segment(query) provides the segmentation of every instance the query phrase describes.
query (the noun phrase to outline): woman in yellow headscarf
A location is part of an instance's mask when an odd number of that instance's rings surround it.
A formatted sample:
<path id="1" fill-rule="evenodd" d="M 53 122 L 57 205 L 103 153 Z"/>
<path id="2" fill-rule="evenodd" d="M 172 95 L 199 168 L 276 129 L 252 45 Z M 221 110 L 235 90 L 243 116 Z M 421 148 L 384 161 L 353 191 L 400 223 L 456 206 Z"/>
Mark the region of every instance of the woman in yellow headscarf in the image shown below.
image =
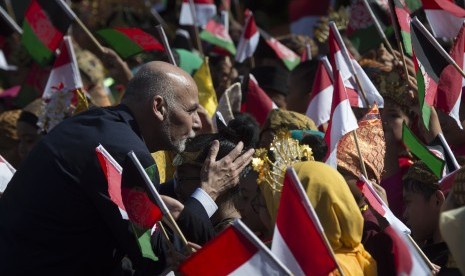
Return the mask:
<path id="1" fill-rule="evenodd" d="M 335 254 L 336 259 L 345 276 L 346 275 L 377 275 L 376 262 L 364 248 L 361 243 L 363 227 L 363 219 L 359 209 L 343 177 L 334 169 L 324 163 L 312 161 L 294 163 L 293 166 L 322 225 L 326 236 Z"/>

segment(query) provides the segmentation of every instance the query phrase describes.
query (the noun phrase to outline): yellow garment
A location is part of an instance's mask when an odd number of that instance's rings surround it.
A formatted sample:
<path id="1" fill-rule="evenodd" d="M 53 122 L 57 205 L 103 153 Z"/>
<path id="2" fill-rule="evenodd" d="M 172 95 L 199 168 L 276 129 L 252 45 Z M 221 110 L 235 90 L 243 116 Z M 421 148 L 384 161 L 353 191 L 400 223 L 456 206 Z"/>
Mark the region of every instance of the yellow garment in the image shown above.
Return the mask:
<path id="1" fill-rule="evenodd" d="M 199 93 L 199 103 L 205 108 L 211 118 L 213 116 L 217 108 L 218 104 L 216 93 L 213 84 L 209 67 L 208 62 L 208 57 L 206 57 L 202 66 L 198 69 L 193 78 L 197 85 Z"/>
<path id="2" fill-rule="evenodd" d="M 364 248 L 361 242 L 363 227 L 363 218 L 354 198 L 351 193 L 347 184 L 342 176 L 335 170 L 324 163 L 312 161 L 295 163 L 293 166 L 320 221 L 326 236 L 335 254 L 337 262 L 345 275 L 376 275 L 377 271 L 376 262 Z"/>
<path id="3" fill-rule="evenodd" d="M 175 169 L 172 163 L 173 163 L 173 155 L 171 152 L 167 151 L 158 151 L 156 152 L 151 154 L 155 161 L 159 174 L 160 179 L 160 183 L 164 183 L 172 179 L 175 171 Z"/>

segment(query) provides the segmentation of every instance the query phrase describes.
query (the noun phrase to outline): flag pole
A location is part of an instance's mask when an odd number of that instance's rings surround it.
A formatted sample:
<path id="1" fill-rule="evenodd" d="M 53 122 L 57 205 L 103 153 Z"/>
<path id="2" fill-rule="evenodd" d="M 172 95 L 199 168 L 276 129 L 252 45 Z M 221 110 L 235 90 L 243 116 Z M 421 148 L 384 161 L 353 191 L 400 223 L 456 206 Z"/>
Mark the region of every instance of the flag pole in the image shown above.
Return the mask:
<path id="1" fill-rule="evenodd" d="M 16 19 L 13 7 L 11 1 L 12 0 L 4 0 L 5 5 L 8 12 L 8 13 L 15 22 Z"/>
<path id="2" fill-rule="evenodd" d="M 312 57 L 311 46 L 309 42 L 306 42 L 305 46 L 307 53 L 307 60 L 312 60 Z"/>
<path id="3" fill-rule="evenodd" d="M 388 40 L 384 32 L 381 27 L 381 26 L 372 9 L 367 0 L 363 0 L 363 2 L 369 13 L 371 18 L 373 21 L 375 25 L 375 27 L 378 33 L 381 37 L 383 41 L 383 42 L 394 56 L 397 60 L 397 58 L 394 53 L 394 50 L 392 46 Z"/>
<path id="4" fill-rule="evenodd" d="M 434 265 L 431 262 L 418 245 L 411 236 L 410 234 L 407 234 L 407 236 L 409 240 L 415 248 L 425 262 L 428 266 L 431 271 L 435 270 L 434 269 Z"/>
<path id="5" fill-rule="evenodd" d="M 157 205 L 163 213 L 163 217 L 173 226 L 172 230 L 176 232 L 180 237 L 183 244 L 193 253 L 185 237 L 174 219 L 171 214 L 165 203 L 164 203 L 154 185 L 148 176 L 137 157 L 132 150 L 128 155 L 136 166 L 139 172 L 143 178 L 145 183 L 151 194 L 155 200 Z"/>
<path id="6" fill-rule="evenodd" d="M 449 155 L 452 160 L 451 160 L 455 168 L 455 170 L 453 171 L 460 169 L 461 167 L 457 161 L 452 151 L 443 134 L 441 133 L 438 134 L 440 140 L 444 147 L 447 154 Z"/>
<path id="7" fill-rule="evenodd" d="M 8 22 L 13 29 L 19 34 L 22 35 L 23 31 L 10 15 L 0 6 L 0 15 L 4 20 Z"/>
<path id="8" fill-rule="evenodd" d="M 156 28 L 159 34 L 160 38 L 161 39 L 165 49 L 166 54 L 167 53 L 169 60 L 170 63 L 175 66 L 178 66 L 174 58 L 172 51 L 168 42 L 167 37 L 161 24 L 160 24 L 156 26 Z"/>
<path id="9" fill-rule="evenodd" d="M 76 22 L 91 40 L 95 46 L 99 49 L 100 52 L 104 53 L 108 52 L 105 49 L 92 34 L 82 21 L 81 21 L 68 5 L 62 0 L 55 0 L 68 15 L 69 16 L 75 20 Z"/>
<path id="10" fill-rule="evenodd" d="M 197 47 L 202 56 L 204 55 L 203 49 L 200 38 L 199 34 L 199 30 L 197 24 L 197 16 L 196 14 L 194 0 L 189 0 L 189 4 L 192 17 L 194 22 L 194 27 L 193 25 L 195 37 Z"/>
<path id="11" fill-rule="evenodd" d="M 415 25 L 427 38 L 439 52 L 448 62 L 450 64 L 465 78 L 465 73 L 443 48 L 431 34 L 418 19 L 417 17 L 414 17 L 411 22 L 411 24 Z"/>
<path id="12" fill-rule="evenodd" d="M 393 0 L 387 0 L 390 2 L 388 2 L 391 14 L 391 20 L 393 23 L 393 27 L 395 36 L 397 43 L 397 45 L 401 55 L 401 59 L 403 66 L 403 68 L 407 82 L 409 82 L 409 74 L 408 70 L 404 53 L 403 45 L 401 39 L 400 33 L 397 16 L 395 12 L 395 8 Z M 393 54 L 397 61 L 398 59 L 394 53 Z"/>
<path id="13" fill-rule="evenodd" d="M 351 60 L 347 49 L 338 30 L 334 21 L 330 21 L 329 25 L 335 35 L 335 37 L 338 43 L 342 49 L 341 50 L 343 56 L 349 66 L 349 68 L 355 79 L 358 87 L 360 91 L 362 97 L 367 107 L 371 107 L 366 96 L 366 94 L 361 84 L 361 82 L 356 72 L 353 64 Z"/>

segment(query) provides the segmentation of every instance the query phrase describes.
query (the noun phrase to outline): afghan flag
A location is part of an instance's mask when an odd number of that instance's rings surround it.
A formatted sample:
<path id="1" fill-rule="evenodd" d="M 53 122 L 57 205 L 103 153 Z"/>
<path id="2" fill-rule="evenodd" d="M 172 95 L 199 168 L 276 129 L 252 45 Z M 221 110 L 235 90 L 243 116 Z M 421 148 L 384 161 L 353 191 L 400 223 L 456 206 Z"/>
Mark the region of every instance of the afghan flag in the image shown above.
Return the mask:
<path id="1" fill-rule="evenodd" d="M 442 178 L 446 162 L 434 154 L 424 145 L 423 145 L 410 129 L 409 129 L 405 123 L 403 123 L 402 136 L 403 143 L 407 146 L 410 151 L 418 158 L 422 160 L 425 164 L 438 178 Z"/>
<path id="2" fill-rule="evenodd" d="M 213 239 L 206 244 L 198 251 L 192 255 L 179 266 L 179 272 L 183 275 L 189 276 L 192 275 L 215 275 L 219 276 L 232 275 L 267 275 L 293 275 L 252 232 L 239 220 L 235 220 L 233 224 Z"/>
<path id="3" fill-rule="evenodd" d="M 157 259 L 152 249 L 150 241 L 151 231 L 151 227 L 144 227 L 145 222 L 143 221 L 137 220 L 140 216 L 133 214 L 144 209 L 148 211 L 145 215 L 149 218 L 157 221 L 161 219 L 161 212 L 156 210 L 156 209 L 143 192 L 135 190 L 133 192 L 133 198 L 140 200 L 140 205 L 127 203 L 127 199 L 123 200 L 123 189 L 125 193 L 125 198 L 129 192 L 122 187 L 122 175 L 123 169 L 111 155 L 106 150 L 101 144 L 96 149 L 96 154 L 108 184 L 108 193 L 112 201 L 118 208 L 121 214 L 121 218 L 125 220 L 130 220 L 133 227 L 133 230 L 141 250 L 142 256 L 156 261 Z M 130 173 L 133 178 L 140 180 L 134 166 L 133 168 L 130 164 L 124 168 L 129 167 L 128 172 L 125 172 L 126 177 Z M 132 207 L 137 206 L 136 209 Z"/>
<path id="4" fill-rule="evenodd" d="M 148 33 L 138 28 L 109 28 L 97 31 L 97 34 L 109 44 L 112 49 L 113 49 L 124 59 L 142 52 L 147 51 L 164 51 L 164 47 L 158 40 Z"/>
<path id="5" fill-rule="evenodd" d="M 248 8 L 245 12 L 246 19 L 245 20 L 245 25 L 241 35 L 236 54 L 235 59 L 236 61 L 242 63 L 247 57 L 252 57 L 258 45 L 260 36 L 259 32 L 254 19 L 253 14 Z"/>
<path id="6" fill-rule="evenodd" d="M 2 194 L 5 190 L 9 182 L 15 173 L 16 171 L 12 165 L 10 165 L 0 154 L 0 194 Z"/>
<path id="7" fill-rule="evenodd" d="M 288 267 L 294 275 L 328 275 L 338 268 L 333 252 L 325 236 L 323 228 L 298 178 L 294 169 L 290 166 L 286 171 L 277 215 L 271 250 L 275 255 L 279 259 Z"/>
<path id="8" fill-rule="evenodd" d="M 217 108 L 218 104 L 216 93 L 214 88 L 209 65 L 208 61 L 208 57 L 204 58 L 204 62 L 200 68 L 196 72 L 193 77 L 197 85 L 199 93 L 198 92 L 199 98 L 199 103 L 204 107 L 211 118 L 213 117 Z"/>
<path id="9" fill-rule="evenodd" d="M 455 38 L 461 27 L 465 19 L 465 10 L 463 9 L 452 1 L 448 0 L 422 0 L 423 8 L 430 26 L 435 37 Z"/>
<path id="10" fill-rule="evenodd" d="M 59 47 L 62 40 L 73 20 L 66 11 L 65 12 L 57 1 L 43 0 L 32 0 L 25 14 L 23 25 L 22 43 L 34 60 L 41 65 L 48 65 L 53 59 L 55 50 Z"/>
<path id="11" fill-rule="evenodd" d="M 432 40 L 435 38 L 430 37 L 426 30 L 424 30 L 418 20 L 415 17 L 411 24 L 411 31 L 412 45 L 414 56 L 413 60 L 415 67 L 418 90 L 418 96 L 420 103 L 420 108 L 422 115 L 423 123 L 428 130 L 431 111 L 431 106 L 433 106 L 435 101 L 439 80 L 442 73 L 449 64 L 447 57 L 444 56 L 442 51 L 439 51 Z"/>
<path id="12" fill-rule="evenodd" d="M 307 108 L 306 115 L 314 121 L 317 126 L 319 126 L 329 121 L 331 113 L 331 106 L 334 88 L 332 79 L 333 73 L 331 67 L 327 58 L 325 57 L 320 59 L 312 88 L 311 97 Z"/>
<path id="13" fill-rule="evenodd" d="M 462 93 L 462 85 L 463 76 L 449 63 L 440 76 L 436 97 L 435 105 L 437 109 L 442 111 L 452 117 L 461 129 L 462 127 L 461 121 L 459 115 L 459 111 L 461 103 Z M 464 69 L 465 37 L 464 25 L 463 25 L 449 53 L 452 58 L 460 68 Z"/>
<path id="14" fill-rule="evenodd" d="M 412 56 L 412 45 L 410 31 L 410 22 L 411 20 L 410 13 L 407 7 L 402 4 L 401 0 L 393 0 L 394 6 L 395 15 L 398 26 L 399 26 L 400 34 L 401 35 L 405 53 L 406 53 L 410 56 Z"/>
<path id="15" fill-rule="evenodd" d="M 236 49 L 234 43 L 224 25 L 212 18 L 207 24 L 204 29 L 200 34 L 200 38 L 205 41 L 213 45 L 217 46 L 226 50 L 230 53 L 234 55 L 236 54 Z"/>
<path id="16" fill-rule="evenodd" d="M 326 16 L 331 5 L 331 1 L 329 0 L 314 1 L 302 0 L 293 0 L 289 2 L 288 11 L 289 16 L 291 33 L 296 34 L 300 34 L 309 36 L 313 38 L 313 27 L 318 21 L 321 16 Z"/>
<path id="17" fill-rule="evenodd" d="M 214 0 L 193 0 L 194 4 L 194 8 L 197 21 L 196 24 L 198 26 L 202 26 L 206 25 L 209 20 L 216 15 L 217 11 L 216 4 L 215 6 Z M 191 26 L 194 25 L 194 18 L 190 6 L 189 0 L 183 0 L 179 20 L 179 25 L 187 25 Z"/>
<path id="18" fill-rule="evenodd" d="M 300 57 L 295 53 L 287 47 L 285 46 L 273 37 L 268 34 L 262 30 L 260 30 L 260 32 L 262 36 L 265 40 L 266 42 L 280 59 L 281 59 L 287 68 L 288 70 L 292 71 L 301 61 Z"/>

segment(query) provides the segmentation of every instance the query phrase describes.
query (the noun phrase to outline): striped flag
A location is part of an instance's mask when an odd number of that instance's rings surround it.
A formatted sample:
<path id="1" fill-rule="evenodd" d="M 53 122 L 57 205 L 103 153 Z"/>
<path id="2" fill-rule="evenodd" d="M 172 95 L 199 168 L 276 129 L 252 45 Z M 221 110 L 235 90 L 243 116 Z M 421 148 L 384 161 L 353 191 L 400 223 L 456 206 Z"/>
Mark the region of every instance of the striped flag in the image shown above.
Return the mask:
<path id="1" fill-rule="evenodd" d="M 9 182 L 15 173 L 17 171 L 12 167 L 14 166 L 10 165 L 0 154 L 0 195 L 4 192 Z"/>
<path id="2" fill-rule="evenodd" d="M 236 220 L 233 224 L 204 246 L 180 265 L 179 272 L 184 275 L 216 275 L 218 276 L 227 275 L 291 275 L 291 273 L 280 261 L 275 258 L 271 252 L 240 220 Z"/>
<path id="3" fill-rule="evenodd" d="M 457 123 L 460 128 L 462 128 L 462 124 L 459 115 L 459 111 L 461 103 L 462 93 L 462 83 L 463 77 L 450 63 L 443 71 L 439 79 L 438 87 L 436 97 L 435 105 L 437 109 L 442 111 L 452 117 Z M 450 55 L 460 68 L 464 69 L 465 35 L 465 25 L 462 26 L 450 51 Z"/>
<path id="4" fill-rule="evenodd" d="M 236 54 L 236 49 L 234 43 L 227 30 L 223 24 L 214 19 L 210 19 L 206 25 L 204 30 L 200 34 L 200 38 L 205 41 L 209 42 L 211 44 L 219 47 L 226 50 L 230 53 L 234 55 Z"/>
<path id="5" fill-rule="evenodd" d="M 339 267 L 338 266 L 331 248 L 325 236 L 324 231 L 314 210 L 293 168 L 289 167 L 286 171 L 277 215 L 271 250 L 291 271 L 295 275 L 328 275 Z M 299 224 L 295 224 L 296 220 Z"/>
<path id="6" fill-rule="evenodd" d="M 133 182 L 140 181 L 136 184 L 141 184 L 140 174 L 134 166 L 129 161 L 125 163 L 125 168 L 124 181 L 122 176 L 123 169 L 106 150 L 101 144 L 96 149 L 96 154 L 108 184 L 108 193 L 111 199 L 119 209 L 122 219 L 129 220 L 132 224 L 135 236 L 141 250 L 142 256 L 149 259 L 158 260 L 151 247 L 150 238 L 151 229 L 154 223 L 162 218 L 162 214 L 159 208 L 150 201 L 145 193 L 137 189 L 128 190 L 128 188 L 123 186 L 123 182 Z M 142 212 L 143 215 L 139 215 L 138 212 Z"/>
<path id="7" fill-rule="evenodd" d="M 264 31 L 260 30 L 260 32 L 262 36 L 265 40 L 266 42 L 275 53 L 278 57 L 280 59 L 281 59 L 288 70 L 292 71 L 301 61 L 300 57 L 295 53 L 294 52 Z"/>
<path id="8" fill-rule="evenodd" d="M 216 4 L 215 6 L 214 0 L 193 0 L 194 4 L 195 13 L 197 21 L 196 24 L 198 26 L 202 26 L 206 25 L 209 20 L 216 15 L 217 11 Z M 192 12 L 190 7 L 189 0 L 183 0 L 179 20 L 179 24 L 182 25 L 190 25 L 190 26 L 194 25 L 194 19 L 192 15 Z"/>
<path id="9" fill-rule="evenodd" d="M 331 5 L 331 1 L 329 0 L 314 1 L 302 0 L 293 0 L 289 1 L 288 12 L 289 16 L 291 33 L 305 35 L 313 37 L 313 27 L 318 21 L 321 16 L 326 16 Z"/>
<path id="10" fill-rule="evenodd" d="M 102 29 L 96 32 L 102 39 L 124 59 L 142 52 L 155 50 L 156 51 L 164 51 L 164 47 L 158 40 L 148 33 L 138 28 L 108 28 L 106 29 Z"/>
<path id="11" fill-rule="evenodd" d="M 423 8 L 430 26 L 435 37 L 455 38 L 457 34 L 462 26 L 465 19 L 465 10 L 458 6 L 453 1 L 447 0 L 422 0 Z"/>
<path id="12" fill-rule="evenodd" d="M 235 58 L 236 62 L 243 62 L 247 58 L 252 57 L 258 45 L 260 35 L 254 19 L 253 14 L 248 8 L 245 12 L 245 23 L 243 31 L 238 45 L 236 54 Z"/>
<path id="13" fill-rule="evenodd" d="M 320 59 L 312 88 L 311 97 L 307 108 L 306 115 L 310 118 L 315 122 L 316 126 L 319 126 L 329 121 L 331 113 L 331 106 L 333 95 L 334 89 L 332 79 L 333 73 L 327 57 L 324 57 Z"/>
<path id="14" fill-rule="evenodd" d="M 199 102 L 206 110 L 211 119 L 214 115 L 218 105 L 218 103 L 215 89 L 214 88 L 209 65 L 208 61 L 208 57 L 204 58 L 204 62 L 200 68 L 196 72 L 193 77 L 193 78 L 196 83 L 198 88 L 198 92 Z"/>
<path id="15" fill-rule="evenodd" d="M 411 22 L 410 12 L 407 6 L 404 5 L 401 1 L 402 0 L 393 0 L 395 15 L 396 20 L 399 27 L 400 33 L 402 40 L 404 48 L 405 53 L 406 53 L 410 56 L 412 56 L 412 48 L 410 30 L 410 20 Z"/>
<path id="16" fill-rule="evenodd" d="M 337 153 L 338 143 L 341 138 L 348 133 L 358 128 L 357 121 L 350 105 L 350 104 L 345 87 L 342 81 L 341 74 L 338 70 L 335 70 L 334 90 L 331 107 L 331 116 L 326 133 L 324 138 L 328 146 L 328 152 L 326 158 L 326 163 L 334 168 L 337 168 Z"/>
<path id="17" fill-rule="evenodd" d="M 45 0 L 32 0 L 25 14 L 23 25 L 22 43 L 34 60 L 41 65 L 48 65 L 53 59 L 55 50 L 60 46 L 62 40 L 73 20 L 66 11 L 65 12 L 57 1 Z"/>
<path id="18" fill-rule="evenodd" d="M 246 112 L 252 115 L 256 119 L 260 126 L 263 126 L 268 116 L 272 109 L 276 109 L 278 108 L 274 102 L 271 99 L 263 90 L 259 85 L 255 78 L 250 73 L 248 82 L 248 86 L 243 95 L 243 102 L 241 108 L 241 112 Z"/>

